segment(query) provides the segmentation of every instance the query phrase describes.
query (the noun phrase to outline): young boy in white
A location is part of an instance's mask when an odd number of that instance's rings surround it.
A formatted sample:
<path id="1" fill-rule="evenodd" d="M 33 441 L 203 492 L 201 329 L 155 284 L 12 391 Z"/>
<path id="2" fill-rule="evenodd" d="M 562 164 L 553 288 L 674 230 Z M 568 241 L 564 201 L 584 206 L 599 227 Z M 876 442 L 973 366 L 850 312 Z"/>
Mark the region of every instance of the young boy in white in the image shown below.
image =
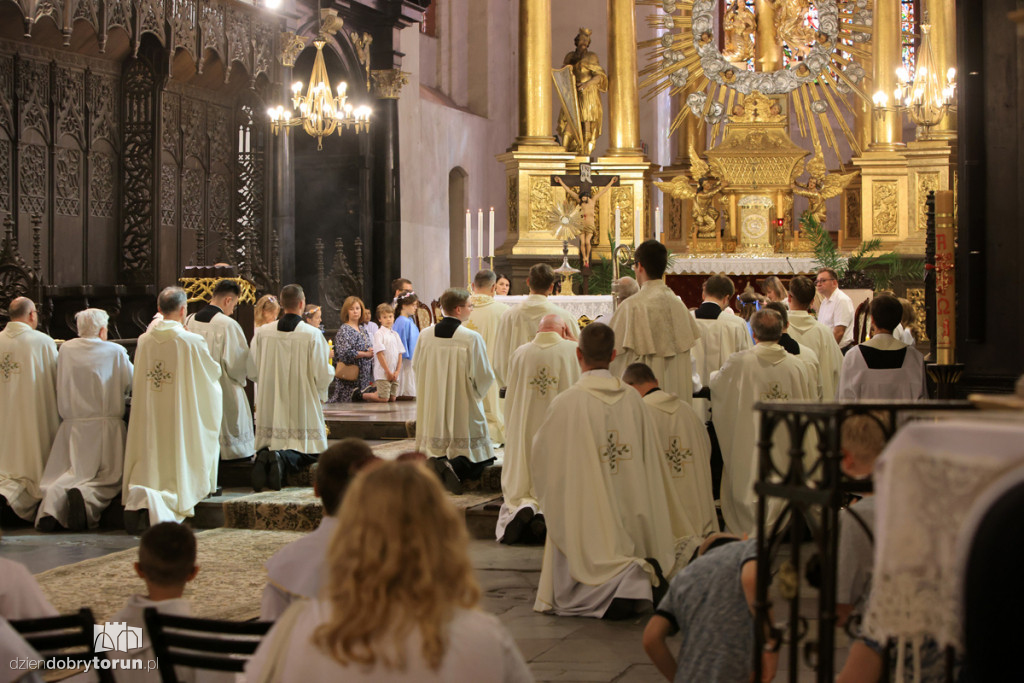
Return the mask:
<path id="1" fill-rule="evenodd" d="M 398 379 L 402 364 L 402 358 L 405 348 L 399 335 L 392 329 L 395 319 L 395 310 L 390 304 L 382 303 L 376 309 L 380 327 L 373 335 L 373 348 L 374 354 L 373 370 L 374 378 L 377 389 L 378 402 L 396 401 L 398 396 Z"/>

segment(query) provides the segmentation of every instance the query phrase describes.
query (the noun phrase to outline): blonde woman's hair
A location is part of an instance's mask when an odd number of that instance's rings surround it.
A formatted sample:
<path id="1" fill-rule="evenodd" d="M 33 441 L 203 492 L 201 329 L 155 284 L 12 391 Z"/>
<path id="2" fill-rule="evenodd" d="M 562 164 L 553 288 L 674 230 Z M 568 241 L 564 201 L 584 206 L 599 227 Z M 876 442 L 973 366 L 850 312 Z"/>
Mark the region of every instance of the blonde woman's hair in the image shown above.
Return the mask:
<path id="1" fill-rule="evenodd" d="M 262 321 L 266 313 L 272 309 L 277 309 L 278 313 L 280 310 L 280 305 L 276 296 L 268 294 L 259 299 L 254 306 L 254 317 L 257 322 Z"/>
<path id="2" fill-rule="evenodd" d="M 343 499 L 327 557 L 328 575 L 322 597 L 331 604 L 331 619 L 314 630 L 313 643 L 344 666 L 352 663 L 369 667 L 379 664 L 387 669 L 405 670 L 407 662 L 405 648 L 409 635 L 418 630 L 424 660 L 433 671 L 439 668 L 447 648 L 447 628 L 456 608 L 473 608 L 481 596 L 468 555 L 468 535 L 464 524 L 435 476 L 419 463 L 389 462 L 359 473 Z"/>

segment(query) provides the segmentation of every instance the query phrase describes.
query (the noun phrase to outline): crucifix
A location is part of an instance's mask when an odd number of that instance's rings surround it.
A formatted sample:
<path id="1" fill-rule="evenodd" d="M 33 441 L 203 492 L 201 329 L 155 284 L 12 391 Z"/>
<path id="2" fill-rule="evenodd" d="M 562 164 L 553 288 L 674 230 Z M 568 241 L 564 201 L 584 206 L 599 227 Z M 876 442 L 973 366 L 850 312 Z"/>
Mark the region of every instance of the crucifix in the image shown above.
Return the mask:
<path id="1" fill-rule="evenodd" d="M 597 238 L 596 231 L 595 214 L 597 201 L 609 190 L 611 186 L 619 181 L 619 176 L 601 176 L 592 174 L 590 164 L 582 163 L 579 174 L 552 175 L 550 182 L 552 186 L 559 185 L 565 189 L 567 194 L 580 206 L 583 227 L 580 236 L 580 249 L 584 271 L 589 271 L 590 254 L 592 246 L 592 239 Z M 600 190 L 595 195 L 594 190 L 595 185 L 601 186 Z M 573 185 L 579 187 L 578 193 L 572 189 Z"/>

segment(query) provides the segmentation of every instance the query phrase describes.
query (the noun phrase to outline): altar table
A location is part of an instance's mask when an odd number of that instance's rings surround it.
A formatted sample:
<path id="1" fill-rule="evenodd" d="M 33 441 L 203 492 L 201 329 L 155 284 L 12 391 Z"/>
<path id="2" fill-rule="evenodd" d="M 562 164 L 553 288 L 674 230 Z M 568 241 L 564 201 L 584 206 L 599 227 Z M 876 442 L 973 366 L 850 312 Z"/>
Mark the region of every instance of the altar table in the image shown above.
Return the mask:
<path id="1" fill-rule="evenodd" d="M 718 273 L 724 273 L 728 275 L 755 275 L 808 274 L 814 273 L 820 268 L 813 258 L 780 255 L 766 256 L 706 256 L 690 254 L 672 254 L 667 273 L 675 275 L 708 275 Z"/>
<path id="2" fill-rule="evenodd" d="M 570 313 L 576 321 L 585 314 L 591 321 L 603 314 L 610 318 L 613 312 L 613 304 L 611 295 L 577 295 L 573 296 L 549 296 L 551 302 Z M 527 295 L 499 296 L 494 296 L 494 300 L 513 306 L 526 301 Z"/>

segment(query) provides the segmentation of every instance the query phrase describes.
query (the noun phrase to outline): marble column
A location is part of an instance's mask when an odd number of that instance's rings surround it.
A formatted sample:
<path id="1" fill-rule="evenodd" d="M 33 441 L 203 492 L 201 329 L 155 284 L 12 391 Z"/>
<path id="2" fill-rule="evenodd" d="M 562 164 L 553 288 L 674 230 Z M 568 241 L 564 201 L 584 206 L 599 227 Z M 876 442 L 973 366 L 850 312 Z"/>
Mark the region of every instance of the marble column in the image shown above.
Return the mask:
<path id="1" fill-rule="evenodd" d="M 295 203 L 292 136 L 283 131 L 274 137 L 272 183 L 272 196 L 271 213 L 274 227 L 277 231 L 279 243 L 278 254 L 282 284 L 294 282 L 295 272 Z M 289 86 L 292 76 L 292 69 L 283 66 L 280 79 L 281 87 L 277 97 L 283 102 L 290 102 L 292 93 Z"/>
<path id="2" fill-rule="evenodd" d="M 520 0 L 519 25 L 519 130 L 516 145 L 555 145 L 551 123 L 552 107 L 551 7 L 549 0 Z"/>
<path id="3" fill-rule="evenodd" d="M 407 76 L 398 68 L 382 70 L 373 70 L 371 74 L 374 82 L 373 94 L 377 96 L 373 128 L 373 228 L 372 233 L 364 238 L 365 246 L 371 255 L 370 282 L 363 285 L 365 289 L 369 285 L 373 302 L 388 301 L 393 295 L 389 283 L 401 272 L 401 218 L 399 158 L 399 122 L 398 101 L 402 88 L 408 81 Z"/>
<path id="4" fill-rule="evenodd" d="M 955 3 L 948 0 L 927 0 L 928 22 L 931 26 L 930 39 L 936 74 L 941 85 L 946 83 L 946 74 L 948 69 L 957 65 L 956 46 Z M 929 131 L 930 139 L 955 140 L 957 135 L 957 115 L 953 112 L 948 110 L 946 115 L 941 122 Z"/>
<path id="5" fill-rule="evenodd" d="M 639 107 L 635 17 L 635 0 L 608 0 L 609 32 L 609 156 L 637 156 L 641 154 L 638 129 Z"/>
<path id="6" fill-rule="evenodd" d="M 894 150 L 903 147 L 900 115 L 894 106 L 894 92 L 898 85 L 896 70 L 901 64 L 901 52 L 902 44 L 900 4 L 897 0 L 880 0 L 874 4 L 873 43 L 874 54 L 872 83 L 876 92 L 885 93 L 890 106 L 884 107 L 875 106 L 872 119 L 872 136 L 870 149 L 876 151 Z"/>

